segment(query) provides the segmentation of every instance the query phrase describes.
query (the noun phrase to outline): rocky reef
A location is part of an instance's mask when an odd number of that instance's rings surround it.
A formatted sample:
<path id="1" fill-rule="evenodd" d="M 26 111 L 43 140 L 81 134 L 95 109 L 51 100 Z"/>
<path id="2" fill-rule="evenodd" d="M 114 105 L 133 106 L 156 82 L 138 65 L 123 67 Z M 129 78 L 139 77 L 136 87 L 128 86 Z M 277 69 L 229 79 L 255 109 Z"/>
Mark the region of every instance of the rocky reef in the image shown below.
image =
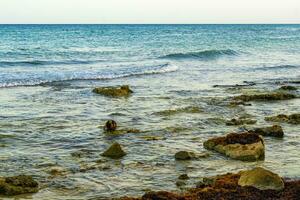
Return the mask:
<path id="1" fill-rule="evenodd" d="M 266 117 L 265 118 L 266 121 L 279 122 L 287 123 L 292 124 L 300 124 L 300 114 L 298 113 L 289 115 L 281 114 L 276 116 L 272 116 Z"/>
<path id="2" fill-rule="evenodd" d="M 30 193 L 34 193 L 38 192 L 39 188 L 38 182 L 35 181 L 32 177 L 33 176 L 20 175 L 19 176 L 7 177 L 0 177 L 0 195 L 4 195 L 8 196 L 24 194 Z"/>
<path id="3" fill-rule="evenodd" d="M 209 150 L 213 150 L 233 159 L 245 161 L 253 161 L 260 160 L 264 159 L 265 151 L 264 142 L 262 137 L 256 134 L 252 133 L 245 132 L 243 133 L 231 133 L 227 135 L 222 137 L 218 137 L 210 139 L 204 142 L 204 147 Z"/>
<path id="4" fill-rule="evenodd" d="M 122 85 L 124 86 L 116 87 L 98 87 L 93 89 L 92 92 L 94 92 L 94 93 L 110 97 L 128 97 L 129 95 L 133 93 L 133 92 L 128 85 Z"/>
<path id="5" fill-rule="evenodd" d="M 206 181 L 194 188 L 181 193 L 163 191 L 155 192 L 153 191 L 145 193 L 142 197 L 135 198 L 127 197 L 120 198 L 119 200 L 221 200 L 235 200 L 239 199 L 250 200 L 294 200 L 298 199 L 300 191 L 300 181 L 291 181 L 282 179 L 280 176 L 266 169 L 258 167 L 250 170 L 243 171 L 236 173 L 230 173 L 213 177 L 206 178 Z"/>
<path id="6" fill-rule="evenodd" d="M 287 100 L 296 98 L 296 95 L 288 93 L 282 92 L 271 92 L 269 93 L 248 94 L 244 94 L 239 96 L 234 97 L 233 100 L 236 101 L 242 101 L 246 102 L 251 101 L 268 101 L 283 100 Z"/>
<path id="7" fill-rule="evenodd" d="M 281 138 L 285 135 L 284 134 L 282 127 L 278 125 L 274 125 L 269 127 L 256 128 L 248 131 L 251 133 L 253 133 L 268 137 L 274 137 Z"/>

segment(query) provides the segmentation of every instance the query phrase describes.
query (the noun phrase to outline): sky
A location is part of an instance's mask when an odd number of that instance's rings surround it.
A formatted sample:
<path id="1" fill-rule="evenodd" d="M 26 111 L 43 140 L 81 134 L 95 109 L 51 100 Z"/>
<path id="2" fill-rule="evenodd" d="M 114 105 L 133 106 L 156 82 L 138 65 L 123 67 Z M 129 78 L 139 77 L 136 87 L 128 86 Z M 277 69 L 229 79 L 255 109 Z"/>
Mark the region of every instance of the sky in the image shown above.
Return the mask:
<path id="1" fill-rule="evenodd" d="M 0 24 L 28 24 L 37 24 L 58 24 L 75 23 L 80 24 L 84 23 L 99 24 L 145 24 L 150 23 L 169 24 L 177 23 L 181 24 L 190 23 L 188 24 L 225 23 L 300 23 L 300 0 L 0 0 Z"/>

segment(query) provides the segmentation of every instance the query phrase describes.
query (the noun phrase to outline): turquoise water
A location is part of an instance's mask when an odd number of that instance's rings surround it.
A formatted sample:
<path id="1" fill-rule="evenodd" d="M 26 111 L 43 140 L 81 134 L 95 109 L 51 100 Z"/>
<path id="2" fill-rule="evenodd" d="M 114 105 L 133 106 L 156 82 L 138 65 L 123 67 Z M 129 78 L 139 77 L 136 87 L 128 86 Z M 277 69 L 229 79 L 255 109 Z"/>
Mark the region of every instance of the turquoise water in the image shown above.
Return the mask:
<path id="1" fill-rule="evenodd" d="M 42 185 L 40 192 L 28 197 L 35 199 L 91 199 L 129 195 L 139 195 L 148 190 L 179 190 L 175 184 L 178 174 L 187 173 L 193 178 L 188 182 L 192 185 L 201 177 L 239 170 L 254 166 L 264 166 L 284 176 L 293 178 L 300 177 L 299 167 L 300 163 L 299 149 L 300 145 L 299 126 L 295 125 L 282 124 L 286 135 L 283 140 L 266 138 L 266 159 L 262 162 L 247 163 L 230 160 L 213 153 L 210 158 L 186 162 L 176 162 L 173 155 L 180 150 L 204 151 L 202 144 L 209 137 L 221 135 L 233 131 L 241 131 L 241 127 L 229 127 L 224 125 L 224 120 L 240 116 L 250 116 L 258 121 L 256 125 L 248 125 L 247 128 L 270 125 L 263 117 L 284 113 L 300 113 L 299 99 L 268 103 L 258 102 L 246 107 L 240 106 L 232 108 L 226 106 L 229 97 L 245 92 L 277 89 L 283 82 L 300 81 L 300 25 L 0 25 L 0 176 L 15 175 L 23 173 L 33 175 Z M 129 84 L 135 93 L 129 98 L 113 99 L 93 94 L 91 90 L 97 86 L 111 86 Z M 100 154 L 114 141 L 118 141 L 128 153 L 126 157 L 116 161 L 102 158 Z M 108 135 L 103 132 L 101 127 L 107 119 L 113 119 L 117 121 L 121 129 L 134 128 L 143 132 L 117 135 Z M 212 85 L 244 84 L 244 81 L 255 82 L 256 85 L 242 89 L 219 88 Z M 156 136 L 160 138 L 155 141 L 147 141 L 143 136 Z M 200 112 L 190 113 L 188 107 L 199 108 Z M 50 173 L 54 169 L 59 169 L 61 174 L 54 176 Z M 83 155 L 80 157 L 73 155 L 79 152 Z M 160 114 L 170 111 L 175 114 Z"/>

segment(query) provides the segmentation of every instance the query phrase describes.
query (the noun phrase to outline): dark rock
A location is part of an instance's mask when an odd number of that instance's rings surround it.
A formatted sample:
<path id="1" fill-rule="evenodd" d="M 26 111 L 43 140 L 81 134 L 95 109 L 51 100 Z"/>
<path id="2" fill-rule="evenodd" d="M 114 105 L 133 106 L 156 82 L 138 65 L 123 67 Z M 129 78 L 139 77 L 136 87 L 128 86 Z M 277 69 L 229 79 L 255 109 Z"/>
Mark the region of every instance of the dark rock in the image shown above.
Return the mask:
<path id="1" fill-rule="evenodd" d="M 7 195 L 7 196 L 24 194 L 29 193 L 34 193 L 38 192 L 38 183 L 31 177 L 33 176 L 19 175 L 21 176 L 7 177 L 1 177 L 0 180 L 0 195 Z"/>
<path id="2" fill-rule="evenodd" d="M 281 122 L 293 124 L 300 124 L 300 114 L 296 113 L 298 114 L 294 114 L 288 115 L 282 114 L 275 116 L 265 117 L 265 120 L 268 121 L 277 122 Z"/>
<path id="3" fill-rule="evenodd" d="M 188 180 L 189 178 L 190 177 L 186 174 L 181 174 L 178 178 L 178 179 L 183 180 Z"/>
<path id="4" fill-rule="evenodd" d="M 234 100 L 239 100 L 247 102 L 248 101 L 266 101 L 283 100 L 287 100 L 291 99 L 296 98 L 296 95 L 282 92 L 271 92 L 271 93 L 253 94 L 246 94 L 234 97 Z"/>
<path id="5" fill-rule="evenodd" d="M 281 90 L 297 90 L 297 88 L 293 86 L 287 85 L 285 85 L 279 88 Z"/>
<path id="6" fill-rule="evenodd" d="M 92 92 L 106 96 L 111 97 L 126 97 L 133 93 L 133 92 L 129 87 L 128 85 L 124 85 L 120 87 L 99 87 L 92 90 Z"/>
<path id="7" fill-rule="evenodd" d="M 117 128 L 117 123 L 113 120 L 109 120 L 105 123 L 104 128 L 104 130 L 107 131 L 115 131 Z"/>
<path id="8" fill-rule="evenodd" d="M 180 151 L 175 154 L 175 159 L 178 160 L 190 160 L 194 158 L 195 158 L 195 153 L 186 151 Z"/>
<path id="9" fill-rule="evenodd" d="M 126 155 L 126 154 L 123 150 L 120 144 L 116 142 L 110 146 L 105 152 L 101 154 L 102 156 L 111 158 L 116 159 L 120 158 Z"/>
<path id="10" fill-rule="evenodd" d="M 250 133 L 253 133 L 258 134 L 264 136 L 276 137 L 281 138 L 285 135 L 284 134 L 282 127 L 278 125 L 274 125 L 270 127 L 256 128 L 252 130 L 249 130 Z"/>
<path id="11" fill-rule="evenodd" d="M 230 158 L 245 161 L 253 161 L 260 160 L 264 159 L 265 152 L 264 141 L 259 135 L 251 133 L 246 132 L 244 133 L 233 133 L 229 134 L 226 136 L 213 138 L 206 141 L 203 144 L 205 148 L 210 150 L 214 150 Z"/>
<path id="12" fill-rule="evenodd" d="M 244 118 L 246 119 L 242 118 L 233 118 L 235 119 L 228 120 L 226 123 L 227 126 L 234 126 L 248 124 L 254 124 L 258 121 L 256 120 L 250 119 Z"/>

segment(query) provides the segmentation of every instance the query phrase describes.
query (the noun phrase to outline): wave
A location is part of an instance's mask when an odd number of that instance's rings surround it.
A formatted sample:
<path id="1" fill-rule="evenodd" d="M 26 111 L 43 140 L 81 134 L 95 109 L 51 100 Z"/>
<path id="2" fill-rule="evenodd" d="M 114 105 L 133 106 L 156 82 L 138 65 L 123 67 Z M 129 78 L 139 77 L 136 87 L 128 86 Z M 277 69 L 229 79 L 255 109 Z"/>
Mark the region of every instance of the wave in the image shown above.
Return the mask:
<path id="1" fill-rule="evenodd" d="M 258 67 L 250 70 L 262 70 L 260 71 L 274 70 L 289 69 L 293 69 L 300 68 L 300 65 L 277 65 L 275 66 L 270 66 L 266 67 L 268 66 L 264 67 Z"/>
<path id="2" fill-rule="evenodd" d="M 178 66 L 167 63 L 161 65 L 130 68 L 107 72 L 101 72 L 75 71 L 71 73 L 65 73 L 61 72 L 60 74 L 52 74 L 52 76 L 48 75 L 48 78 L 42 76 L 35 75 L 35 79 L 29 78 L 33 76 L 29 73 L 28 78 L 22 79 L 7 80 L 7 81 L 0 83 L 0 88 L 16 87 L 23 86 L 39 86 L 50 85 L 54 83 L 61 82 L 71 81 L 90 80 L 105 80 L 123 78 L 134 76 L 150 75 L 155 74 L 161 74 L 165 73 L 174 72 L 178 70 Z"/>
<path id="3" fill-rule="evenodd" d="M 240 54 L 236 51 L 229 49 L 225 50 L 209 50 L 194 52 L 183 53 L 179 53 L 169 54 L 161 57 L 159 58 L 168 59 L 200 59 L 207 60 L 216 59 L 223 56 L 235 56 Z"/>
<path id="4" fill-rule="evenodd" d="M 95 60 L 91 61 L 81 60 L 73 60 L 59 61 L 55 61 L 37 60 L 32 60 L 30 61 L 0 61 L 0 67 L 18 66 L 34 66 L 51 65 L 68 65 L 87 64 L 91 64 L 100 62 L 104 62 L 104 60 Z"/>

